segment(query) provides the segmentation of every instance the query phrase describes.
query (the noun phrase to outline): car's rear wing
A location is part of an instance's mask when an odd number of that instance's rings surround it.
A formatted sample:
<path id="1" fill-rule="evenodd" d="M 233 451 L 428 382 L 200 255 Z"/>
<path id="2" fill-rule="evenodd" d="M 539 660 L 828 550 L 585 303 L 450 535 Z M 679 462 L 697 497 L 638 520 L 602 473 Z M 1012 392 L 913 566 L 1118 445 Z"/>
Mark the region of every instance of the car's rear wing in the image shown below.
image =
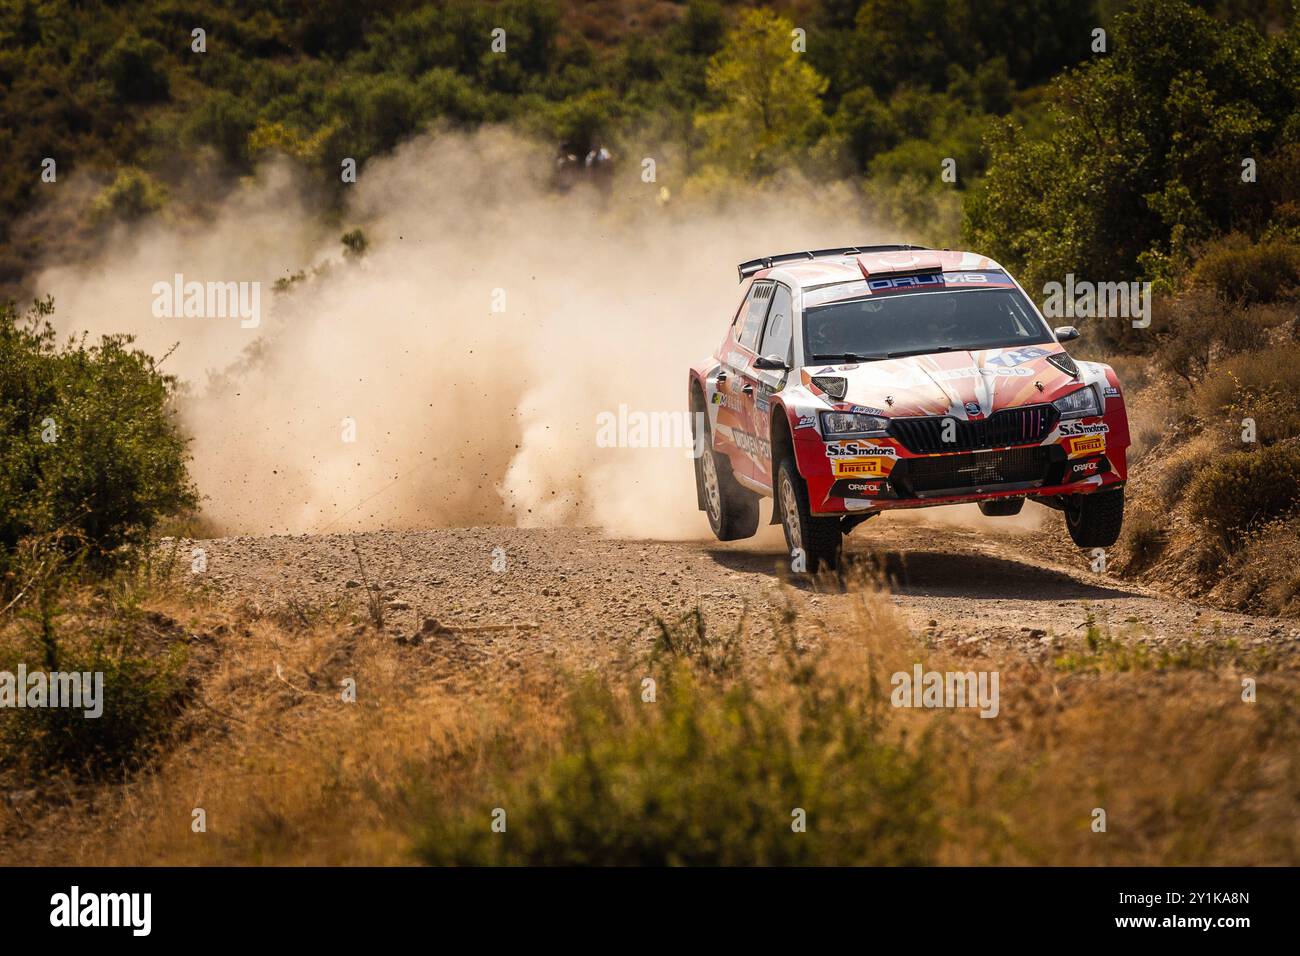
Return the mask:
<path id="1" fill-rule="evenodd" d="M 825 249 L 787 253 L 758 258 L 738 264 L 739 282 L 758 272 L 783 262 L 800 261 L 832 256 L 897 251 L 924 250 L 930 247 L 905 244 L 869 245 L 831 248 Z"/>

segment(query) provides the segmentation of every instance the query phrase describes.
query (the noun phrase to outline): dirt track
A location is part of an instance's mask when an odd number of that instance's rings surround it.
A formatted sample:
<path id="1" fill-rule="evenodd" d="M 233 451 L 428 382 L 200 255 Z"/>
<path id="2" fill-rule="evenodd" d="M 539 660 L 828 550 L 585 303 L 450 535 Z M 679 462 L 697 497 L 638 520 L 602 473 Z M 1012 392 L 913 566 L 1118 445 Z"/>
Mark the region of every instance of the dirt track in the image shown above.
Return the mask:
<path id="1" fill-rule="evenodd" d="M 271 607 L 351 606 L 365 620 L 365 591 L 353 544 L 360 550 L 366 581 L 382 584 L 386 628 L 396 639 L 434 645 L 456 662 L 507 665 L 562 651 L 565 658 L 595 662 L 616 651 L 617 637 L 648 635 L 655 616 L 670 618 L 699 606 L 711 622 L 728 624 L 747 610 L 759 622 L 780 602 L 793 600 L 804 613 L 822 617 L 848 605 L 844 589 L 780 573 L 784 547 L 778 528 L 764 528 L 754 540 L 727 546 L 710 541 L 668 542 L 614 540 L 585 529 L 530 530 L 497 527 L 345 535 L 224 538 L 195 543 L 207 550 L 208 570 L 198 577 L 225 601 Z M 900 522 L 887 518 L 864 525 L 848 538 L 851 560 L 884 569 L 893 600 L 914 631 L 941 645 L 960 644 L 964 653 L 1039 655 L 1084 632 L 1089 615 L 1115 633 L 1157 642 L 1188 637 L 1235 637 L 1241 645 L 1277 644 L 1289 653 L 1300 652 L 1300 626 L 1296 622 L 1219 611 L 1090 572 L 1086 555 L 1060 544 L 1054 530 L 1024 533 Z"/>

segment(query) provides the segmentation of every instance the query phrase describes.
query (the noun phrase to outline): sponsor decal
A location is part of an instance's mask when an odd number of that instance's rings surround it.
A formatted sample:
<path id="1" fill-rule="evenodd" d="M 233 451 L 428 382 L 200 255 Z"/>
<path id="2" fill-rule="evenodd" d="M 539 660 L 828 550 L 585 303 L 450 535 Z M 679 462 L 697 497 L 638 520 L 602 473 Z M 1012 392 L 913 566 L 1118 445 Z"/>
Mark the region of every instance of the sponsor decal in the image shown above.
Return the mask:
<path id="1" fill-rule="evenodd" d="M 1096 457 L 1070 462 L 1066 470 L 1065 477 L 1066 482 L 1084 479 L 1109 471 L 1103 456 Z"/>
<path id="2" fill-rule="evenodd" d="M 832 497 L 850 498 L 873 497 L 888 493 L 888 486 L 884 480 L 865 480 L 849 478 L 836 481 L 830 491 Z"/>
<path id="3" fill-rule="evenodd" d="M 1085 424 L 1080 421 L 1070 421 L 1059 424 L 1059 433 L 1061 437 L 1080 436 L 1084 435 L 1105 434 L 1109 432 L 1109 426 L 1104 423 L 1092 424 Z"/>
<path id="4" fill-rule="evenodd" d="M 1104 435 L 1098 434 L 1094 435 L 1068 439 L 1067 444 L 1070 456 L 1100 453 L 1104 451 L 1106 446 L 1106 440 Z"/>
<path id="5" fill-rule="evenodd" d="M 959 272 L 955 273 L 930 273 L 919 275 L 875 278 L 867 280 L 867 286 L 873 292 L 906 289 L 926 289 L 943 287 L 951 285 L 986 284 L 990 283 L 1009 284 L 1009 280 L 1001 273 Z"/>
<path id="6" fill-rule="evenodd" d="M 851 440 L 845 441 L 828 442 L 826 446 L 826 456 L 831 459 L 876 456 L 897 457 L 897 450 L 892 446 L 875 444 L 870 442 Z"/>
<path id="7" fill-rule="evenodd" d="M 920 276 L 905 276 L 891 277 L 883 274 L 874 279 L 849 281 L 803 292 L 803 306 L 807 308 L 833 301 L 846 301 L 869 294 L 877 294 L 898 291 L 939 291 L 950 287 L 967 286 L 1011 286 L 1012 282 L 1005 273 L 994 270 L 982 272 L 976 271 L 939 273 L 931 273 Z"/>
<path id="8" fill-rule="evenodd" d="M 812 428 L 816 428 L 817 424 L 817 418 L 815 414 L 808 414 L 800 415 L 796 423 L 796 429 Z"/>
<path id="9" fill-rule="evenodd" d="M 1002 352 L 998 356 L 987 359 L 986 366 L 992 366 L 1010 368 L 1020 365 L 1033 359 L 1043 357 L 1049 354 L 1047 349 L 1037 347 L 1026 347 Z"/>
<path id="10" fill-rule="evenodd" d="M 741 411 L 741 406 L 739 399 L 734 395 L 720 391 L 716 391 L 712 397 L 712 404 L 730 409 L 734 411 Z"/>
<path id="11" fill-rule="evenodd" d="M 1117 387 L 1111 386 L 1106 386 L 1104 390 L 1105 397 L 1110 398 L 1116 398 L 1120 396 L 1120 391 Z"/>
<path id="12" fill-rule="evenodd" d="M 920 372 L 909 368 L 892 374 L 891 379 L 901 385 L 908 387 L 923 384 L 931 380 L 935 382 L 975 379 L 982 375 L 1004 377 L 1027 377 L 1034 374 L 1033 369 L 1022 367 L 1004 367 L 998 366 L 981 368 L 974 366 L 966 366 L 957 368 Z M 890 376 L 890 372 L 884 372 L 885 376 Z"/>
<path id="13" fill-rule="evenodd" d="M 832 459 L 832 474 L 837 477 L 865 476 L 884 477 L 891 471 L 894 463 L 892 459 L 880 457 L 869 457 L 865 458 Z"/>
<path id="14" fill-rule="evenodd" d="M 739 431 L 733 431 L 732 438 L 736 445 L 744 452 L 752 457 L 763 459 L 769 459 L 771 455 L 770 440 L 758 438 L 751 434 Z"/>

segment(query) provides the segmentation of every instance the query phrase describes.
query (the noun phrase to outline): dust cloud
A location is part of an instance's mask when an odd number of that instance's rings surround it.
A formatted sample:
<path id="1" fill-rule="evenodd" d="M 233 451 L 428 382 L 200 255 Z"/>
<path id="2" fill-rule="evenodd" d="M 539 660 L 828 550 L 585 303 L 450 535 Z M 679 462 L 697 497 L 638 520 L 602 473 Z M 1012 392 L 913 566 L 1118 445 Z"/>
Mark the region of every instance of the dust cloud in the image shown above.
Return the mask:
<path id="1" fill-rule="evenodd" d="M 871 225 L 869 211 L 850 187 L 792 180 L 760 190 L 736 186 L 727 196 L 693 195 L 677 181 L 671 156 L 658 158 L 657 183 L 642 182 L 641 152 L 624 155 L 609 193 L 585 186 L 561 194 L 550 188 L 550 149 L 500 128 L 426 135 L 363 167 L 342 211 L 325 208 L 310 174 L 283 161 L 270 163 L 230 192 L 202 221 L 160 218 L 120 231 L 94 261 L 51 265 L 33 285 L 54 295 L 63 331 L 132 332 L 141 348 L 160 356 L 185 387 L 180 413 L 192 437 L 193 473 L 208 515 L 227 533 L 294 533 L 493 524 L 529 526 L 592 525 L 620 536 L 674 538 L 707 536 L 707 521 L 696 511 L 691 461 L 685 448 L 600 447 L 596 438 L 600 412 L 684 412 L 688 365 L 712 351 L 739 299 L 734 264 L 748 257 L 794 249 L 908 238 Z M 261 322 L 246 329 L 237 317 L 155 317 L 154 283 L 189 282 L 261 282 Z M 338 237 L 359 225 L 371 243 L 361 258 L 345 257 Z M 276 293 L 273 284 L 303 270 L 307 276 Z"/>

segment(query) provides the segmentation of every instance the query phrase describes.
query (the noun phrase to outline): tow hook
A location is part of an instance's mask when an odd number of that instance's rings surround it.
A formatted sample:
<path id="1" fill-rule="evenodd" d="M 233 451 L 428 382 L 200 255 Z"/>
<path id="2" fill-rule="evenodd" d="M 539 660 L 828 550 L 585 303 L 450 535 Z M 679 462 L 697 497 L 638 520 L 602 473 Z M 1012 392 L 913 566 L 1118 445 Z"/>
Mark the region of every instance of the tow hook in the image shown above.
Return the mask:
<path id="1" fill-rule="evenodd" d="M 846 535 L 859 525 L 873 517 L 877 517 L 880 513 L 879 511 L 872 511 L 860 514 L 846 515 L 840 517 L 841 533 Z"/>

